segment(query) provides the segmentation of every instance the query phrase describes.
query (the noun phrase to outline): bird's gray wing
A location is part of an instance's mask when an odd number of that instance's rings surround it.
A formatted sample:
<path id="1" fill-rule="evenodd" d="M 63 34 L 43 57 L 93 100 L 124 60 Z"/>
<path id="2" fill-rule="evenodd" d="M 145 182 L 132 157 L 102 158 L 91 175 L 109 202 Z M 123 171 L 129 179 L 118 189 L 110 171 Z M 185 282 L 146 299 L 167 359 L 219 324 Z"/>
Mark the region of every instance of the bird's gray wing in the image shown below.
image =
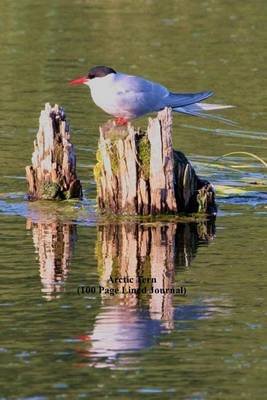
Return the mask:
<path id="1" fill-rule="evenodd" d="M 147 113 L 160 110 L 166 107 L 176 108 L 185 106 L 199 102 L 213 95 L 213 92 L 209 91 L 196 93 L 172 93 L 165 87 L 157 83 L 144 79 L 140 77 L 122 74 L 117 74 L 114 87 L 116 91 L 118 104 L 125 110 L 130 110 L 134 112 L 136 116 L 143 115 Z"/>
<path id="2" fill-rule="evenodd" d="M 182 107 L 196 103 L 197 103 L 213 95 L 213 91 L 204 91 L 206 92 L 190 93 L 169 93 L 169 96 L 164 99 L 165 105 L 163 106 L 165 106 L 173 108 Z"/>
<path id="3" fill-rule="evenodd" d="M 148 80 L 146 80 L 140 77 L 121 74 L 115 82 L 115 87 L 117 98 L 118 104 L 124 109 L 128 109 L 134 112 L 136 116 L 143 115 L 147 113 L 159 110 L 164 102 L 163 99 L 169 96 L 169 91 L 165 87 L 161 85 Z"/>

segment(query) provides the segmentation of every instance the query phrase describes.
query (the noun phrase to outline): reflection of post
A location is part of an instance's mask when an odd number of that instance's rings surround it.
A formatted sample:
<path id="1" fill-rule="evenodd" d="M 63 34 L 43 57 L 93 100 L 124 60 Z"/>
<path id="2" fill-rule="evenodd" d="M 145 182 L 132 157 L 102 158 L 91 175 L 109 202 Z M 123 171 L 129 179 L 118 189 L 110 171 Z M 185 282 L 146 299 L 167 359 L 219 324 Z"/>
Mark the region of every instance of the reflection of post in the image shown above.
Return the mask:
<path id="1" fill-rule="evenodd" d="M 197 244 L 199 240 L 208 242 L 212 237 L 203 233 L 199 239 L 197 224 L 179 224 L 170 222 L 162 223 L 143 223 L 124 222 L 97 226 L 98 233 L 96 251 L 100 279 L 101 293 L 103 305 L 95 321 L 93 329 L 88 333 L 80 335 L 78 338 L 87 342 L 86 350 L 78 353 L 89 361 L 85 365 L 114 368 L 121 365 L 129 366 L 135 357 L 128 357 L 128 353 L 152 346 L 163 331 L 174 329 L 174 320 L 189 320 L 207 317 L 207 307 L 189 304 L 175 306 L 173 302 L 175 277 L 175 267 L 180 263 L 186 266 L 196 253 Z M 101 289 L 106 288 L 107 293 Z M 180 255 L 186 253 L 186 257 Z"/>
<path id="2" fill-rule="evenodd" d="M 197 247 L 199 241 L 207 242 L 214 238 L 206 221 L 200 229 L 199 224 L 179 224 L 170 222 L 166 223 L 143 224 L 129 223 L 98 225 L 97 255 L 100 277 L 100 286 L 108 288 L 117 288 L 119 292 L 118 296 L 112 298 L 113 303 L 119 300 L 128 305 L 135 305 L 145 296 L 150 294 L 149 304 L 151 319 L 164 319 L 168 328 L 172 328 L 173 312 L 173 294 L 169 289 L 174 288 L 175 278 L 175 265 L 188 266 L 195 255 Z M 201 237 L 198 235 L 201 230 Z"/>
<path id="3" fill-rule="evenodd" d="M 159 289 L 159 294 L 153 289 L 150 300 L 150 311 L 152 319 L 163 319 L 166 323 L 168 329 L 173 328 L 172 322 L 173 318 L 173 295 L 170 293 L 160 293 L 160 289 L 170 289 L 173 287 L 175 274 L 174 255 L 175 248 L 174 243 L 175 235 L 177 228 L 177 224 L 169 224 L 164 226 L 159 225 L 152 228 L 151 231 L 151 250 L 150 254 L 151 264 L 151 276 L 155 278 L 157 282 L 153 283 L 153 287 Z"/>
<path id="4" fill-rule="evenodd" d="M 133 278 L 133 282 L 116 282 L 116 286 L 119 290 L 120 294 L 119 298 L 124 298 L 126 303 L 130 305 L 135 305 L 138 299 L 135 293 L 129 293 L 129 290 L 139 288 L 139 283 L 137 277 L 138 266 L 140 261 L 138 244 L 139 242 L 138 238 L 140 234 L 140 227 L 136 224 L 112 224 L 108 225 L 99 226 L 98 233 L 98 239 L 97 243 L 98 247 L 98 262 L 101 273 L 100 276 L 100 284 L 104 287 L 110 286 L 109 281 L 113 275 L 114 279 L 118 277 Z M 127 296 L 122 293 L 127 291 Z"/>
<path id="5" fill-rule="evenodd" d="M 64 291 L 64 287 L 63 285 L 68 273 L 72 256 L 74 244 L 76 237 L 76 226 L 69 223 L 63 223 L 57 220 L 50 222 L 33 222 L 30 218 L 27 221 L 27 229 L 32 229 L 33 240 L 36 251 L 39 257 L 40 271 L 41 282 L 43 286 L 42 291 L 46 299 L 50 300 L 54 298 L 54 294 Z"/>
<path id="6" fill-rule="evenodd" d="M 203 221 L 198 223 L 184 224 L 178 224 L 176 233 L 175 238 L 175 262 L 176 266 L 185 267 L 189 267 L 193 260 L 196 255 L 197 249 L 200 244 L 206 244 L 213 240 L 215 236 L 215 223 L 214 219 L 207 221 Z"/>

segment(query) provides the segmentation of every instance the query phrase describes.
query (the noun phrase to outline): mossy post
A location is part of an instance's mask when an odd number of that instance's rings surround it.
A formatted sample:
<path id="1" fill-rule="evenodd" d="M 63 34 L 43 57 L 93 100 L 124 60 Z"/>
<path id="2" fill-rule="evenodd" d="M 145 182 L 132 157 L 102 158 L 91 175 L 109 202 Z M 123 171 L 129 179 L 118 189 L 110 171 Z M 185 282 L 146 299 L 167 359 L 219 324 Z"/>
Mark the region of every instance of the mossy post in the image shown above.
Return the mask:
<path id="1" fill-rule="evenodd" d="M 201 212 L 211 215 L 216 213 L 215 195 L 213 186 L 208 182 L 198 178 L 192 166 L 183 153 L 173 150 L 172 143 L 172 114 L 171 109 L 167 108 L 158 113 L 157 117 L 149 120 L 148 127 L 146 132 L 134 128 L 130 123 L 125 127 L 117 127 L 112 120 L 100 127 L 100 136 L 97 154 L 97 163 L 94 169 L 94 173 L 97 186 L 97 203 L 100 211 L 121 215 L 147 215 L 189 213 Z"/>
<path id="2" fill-rule="evenodd" d="M 56 105 L 52 108 L 48 102 L 41 112 L 39 120 L 39 128 L 36 139 L 34 142 L 34 151 L 32 155 L 32 165 L 26 167 L 26 177 L 28 184 L 28 199 L 35 200 L 45 199 L 50 200 L 59 199 L 82 198 L 82 187 L 76 173 L 76 158 L 73 146 L 70 141 L 70 129 L 66 119 L 64 109 Z"/>

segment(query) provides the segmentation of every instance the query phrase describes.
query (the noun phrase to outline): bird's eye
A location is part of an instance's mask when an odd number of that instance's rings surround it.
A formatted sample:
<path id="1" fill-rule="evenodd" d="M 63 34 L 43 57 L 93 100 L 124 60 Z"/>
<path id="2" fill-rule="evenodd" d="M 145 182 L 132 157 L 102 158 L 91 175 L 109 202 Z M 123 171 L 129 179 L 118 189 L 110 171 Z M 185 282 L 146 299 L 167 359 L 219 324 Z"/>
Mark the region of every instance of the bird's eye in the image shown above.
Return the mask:
<path id="1" fill-rule="evenodd" d="M 96 77 L 96 75 L 92 73 L 89 73 L 88 76 L 89 79 L 92 79 Z"/>

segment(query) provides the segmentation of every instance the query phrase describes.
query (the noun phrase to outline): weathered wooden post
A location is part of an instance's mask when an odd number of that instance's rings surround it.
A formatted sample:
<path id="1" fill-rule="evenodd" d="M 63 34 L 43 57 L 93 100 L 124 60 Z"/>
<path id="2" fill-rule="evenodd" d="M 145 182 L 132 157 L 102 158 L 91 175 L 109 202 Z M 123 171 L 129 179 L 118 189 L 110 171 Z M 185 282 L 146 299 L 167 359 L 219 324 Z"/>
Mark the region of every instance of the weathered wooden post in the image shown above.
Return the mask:
<path id="1" fill-rule="evenodd" d="M 97 203 L 100 211 L 122 215 L 141 215 L 174 214 L 184 212 L 189 213 L 202 212 L 208 214 L 216 214 L 215 194 L 213 186 L 208 182 L 198 178 L 193 168 L 183 153 L 173 150 L 172 143 L 172 116 L 171 109 L 166 109 L 158 113 L 157 117 L 149 120 L 147 132 L 137 130 L 130 124 L 126 127 L 118 127 L 110 120 L 100 128 L 100 136 L 97 154 L 97 163 L 94 169 L 94 173 L 97 186 Z"/>
<path id="2" fill-rule="evenodd" d="M 34 151 L 32 155 L 32 165 L 26 167 L 26 177 L 28 184 L 28 199 L 33 200 L 46 199 L 50 200 L 55 199 L 59 199 L 82 198 L 82 187 L 76 173 L 76 158 L 73 146 L 70 141 L 70 130 L 63 108 L 57 106 L 51 107 L 48 102 L 41 112 L 39 120 L 39 128 L 36 139 L 34 142 Z"/>

